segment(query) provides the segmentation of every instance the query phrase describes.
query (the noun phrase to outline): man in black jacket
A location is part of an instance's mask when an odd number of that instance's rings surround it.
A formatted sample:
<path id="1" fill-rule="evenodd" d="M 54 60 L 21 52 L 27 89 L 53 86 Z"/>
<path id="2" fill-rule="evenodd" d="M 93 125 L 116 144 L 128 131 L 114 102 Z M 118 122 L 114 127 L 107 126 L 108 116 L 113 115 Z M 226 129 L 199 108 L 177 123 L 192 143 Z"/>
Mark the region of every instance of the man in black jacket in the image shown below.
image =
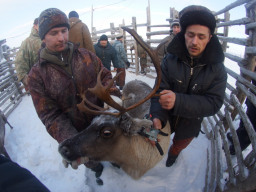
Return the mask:
<path id="1" fill-rule="evenodd" d="M 173 139 L 173 143 L 169 150 L 166 166 L 170 167 L 176 160 L 181 151 L 189 145 L 193 138 L 198 136 L 201 127 L 201 123 L 204 117 L 214 115 L 221 107 L 223 103 L 227 78 L 227 74 L 223 65 L 224 55 L 220 44 L 214 32 L 216 25 L 216 20 L 210 10 L 205 7 L 192 5 L 185 8 L 180 12 L 180 18 L 181 32 L 177 34 L 173 40 L 169 45 L 167 49 L 168 53 L 161 64 L 162 76 L 162 81 L 158 93 L 160 93 L 160 98 L 152 98 L 150 112 L 153 118 L 154 128 L 159 129 L 165 126 L 168 120 L 175 135 Z"/>
<path id="2" fill-rule="evenodd" d="M 97 57 L 99 57 L 103 64 L 105 68 L 107 68 L 110 72 L 111 70 L 111 61 L 113 64 L 114 68 L 118 68 L 118 60 L 117 53 L 114 47 L 109 43 L 108 38 L 105 34 L 103 34 L 98 41 L 98 43 L 94 45 L 94 47 Z"/>

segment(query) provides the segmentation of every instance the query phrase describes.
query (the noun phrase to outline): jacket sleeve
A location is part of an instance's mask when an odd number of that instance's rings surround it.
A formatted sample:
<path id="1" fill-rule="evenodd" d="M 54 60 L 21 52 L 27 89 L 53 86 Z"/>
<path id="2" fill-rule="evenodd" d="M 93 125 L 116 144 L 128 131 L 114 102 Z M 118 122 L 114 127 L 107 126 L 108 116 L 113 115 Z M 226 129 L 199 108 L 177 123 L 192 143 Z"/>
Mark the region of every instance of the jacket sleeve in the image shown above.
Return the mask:
<path id="1" fill-rule="evenodd" d="M 127 60 L 127 56 L 123 45 L 121 44 L 119 48 L 120 50 L 120 54 L 123 61 L 124 62 L 128 61 Z"/>
<path id="2" fill-rule="evenodd" d="M 217 112 L 218 112 L 221 107 L 223 103 L 225 93 L 227 78 L 227 74 L 224 65 L 221 65 L 215 74 L 215 76 L 213 80 L 207 90 L 202 94 L 201 95 L 176 93 L 176 99 L 174 107 L 170 112 L 174 115 L 178 115 L 182 117 L 191 118 L 204 117 L 213 115 Z"/>
<path id="3" fill-rule="evenodd" d="M 35 108 L 39 117 L 45 126 L 50 135 L 60 143 L 61 142 L 71 137 L 76 134 L 77 134 L 77 131 L 73 126 L 70 120 L 65 114 L 58 106 L 56 102 L 48 96 L 44 88 L 44 84 L 38 69 L 39 68 L 38 66 L 34 66 L 31 70 L 28 77 L 28 85 L 32 98 Z"/>
<path id="4" fill-rule="evenodd" d="M 16 56 L 15 61 L 15 68 L 17 73 L 18 79 L 18 81 L 20 81 L 28 74 L 30 70 L 29 59 L 29 54 L 26 48 L 26 41 L 23 41 L 19 50 Z"/>
<path id="5" fill-rule="evenodd" d="M 111 58 L 114 68 L 118 68 L 119 64 L 118 66 L 118 63 L 117 53 L 114 47 L 113 47 L 112 51 L 113 49 L 111 56 Z"/>
<path id="6" fill-rule="evenodd" d="M 83 41 L 85 42 L 83 42 L 85 46 L 86 49 L 93 52 L 94 54 L 95 52 L 95 51 L 92 40 L 90 34 L 89 30 L 86 24 L 84 24 L 83 27 L 82 31 L 83 35 Z"/>
<path id="7" fill-rule="evenodd" d="M 162 123 L 162 127 L 164 127 L 166 125 L 168 118 L 168 110 L 163 109 L 160 104 L 159 101 L 159 97 L 152 97 L 151 101 L 150 112 L 151 116 L 152 114 L 152 118 L 156 118 L 160 119 Z M 161 67 L 162 75 L 160 86 L 157 92 L 158 93 L 166 89 L 169 89 L 168 74 L 164 72 L 168 71 L 167 70 L 166 66 L 163 64 L 166 62 L 162 62 Z M 165 57 L 164 60 L 166 59 Z"/>

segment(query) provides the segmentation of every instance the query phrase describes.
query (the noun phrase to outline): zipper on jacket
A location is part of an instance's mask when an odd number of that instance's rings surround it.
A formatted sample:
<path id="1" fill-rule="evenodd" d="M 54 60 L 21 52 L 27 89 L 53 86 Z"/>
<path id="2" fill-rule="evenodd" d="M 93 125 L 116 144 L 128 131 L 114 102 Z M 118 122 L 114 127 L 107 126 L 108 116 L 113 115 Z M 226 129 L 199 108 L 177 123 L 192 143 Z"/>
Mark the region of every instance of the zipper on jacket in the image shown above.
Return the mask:
<path id="1" fill-rule="evenodd" d="M 194 65 L 193 61 L 193 57 L 191 57 L 191 63 L 190 74 L 192 77 L 193 73 L 193 66 L 194 68 L 193 63 Z"/>

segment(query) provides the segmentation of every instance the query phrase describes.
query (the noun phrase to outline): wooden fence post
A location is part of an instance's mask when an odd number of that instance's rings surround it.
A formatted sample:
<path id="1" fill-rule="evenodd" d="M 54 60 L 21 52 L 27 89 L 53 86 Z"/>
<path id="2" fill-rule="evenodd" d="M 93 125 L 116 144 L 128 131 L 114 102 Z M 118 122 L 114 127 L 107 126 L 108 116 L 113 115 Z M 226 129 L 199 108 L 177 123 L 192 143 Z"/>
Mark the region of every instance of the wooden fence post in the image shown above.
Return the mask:
<path id="1" fill-rule="evenodd" d="M 229 12 L 225 12 L 224 17 L 225 22 L 226 22 L 230 20 L 230 13 Z M 225 27 L 224 28 L 224 37 L 228 37 L 229 27 L 227 26 Z M 227 43 L 225 40 L 222 44 L 223 51 L 226 52 L 227 47 Z"/>
<path id="2" fill-rule="evenodd" d="M 138 50 L 136 41 L 134 41 L 134 45 L 135 55 L 135 63 L 136 75 L 140 74 L 139 73 L 139 63 L 138 54 Z M 133 29 L 137 32 L 137 28 L 136 17 L 132 17 L 132 25 Z"/>
<path id="3" fill-rule="evenodd" d="M 150 2 L 149 5 L 146 9 L 147 17 L 147 33 L 150 33 L 151 31 L 151 26 L 150 28 L 151 22 L 150 7 Z M 147 35 L 147 40 L 149 40 L 151 39 L 151 36 L 149 35 Z M 151 43 L 149 42 L 151 41 L 148 41 L 148 43 L 149 47 Z"/>

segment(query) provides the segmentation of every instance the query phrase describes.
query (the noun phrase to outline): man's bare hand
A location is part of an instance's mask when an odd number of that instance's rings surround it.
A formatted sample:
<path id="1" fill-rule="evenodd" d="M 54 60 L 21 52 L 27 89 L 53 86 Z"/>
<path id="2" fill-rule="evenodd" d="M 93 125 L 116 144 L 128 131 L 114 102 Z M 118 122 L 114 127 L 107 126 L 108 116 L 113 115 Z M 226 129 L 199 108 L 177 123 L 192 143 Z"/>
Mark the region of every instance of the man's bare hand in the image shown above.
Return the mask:
<path id="1" fill-rule="evenodd" d="M 169 110 L 173 108 L 175 103 L 176 98 L 176 94 L 170 90 L 162 90 L 164 91 L 160 92 L 160 96 L 161 94 L 159 101 L 159 102 L 163 109 L 165 109 Z"/>
<path id="2" fill-rule="evenodd" d="M 153 121 L 153 127 L 156 129 L 161 129 L 162 127 L 161 121 L 157 118 L 154 118 Z"/>

